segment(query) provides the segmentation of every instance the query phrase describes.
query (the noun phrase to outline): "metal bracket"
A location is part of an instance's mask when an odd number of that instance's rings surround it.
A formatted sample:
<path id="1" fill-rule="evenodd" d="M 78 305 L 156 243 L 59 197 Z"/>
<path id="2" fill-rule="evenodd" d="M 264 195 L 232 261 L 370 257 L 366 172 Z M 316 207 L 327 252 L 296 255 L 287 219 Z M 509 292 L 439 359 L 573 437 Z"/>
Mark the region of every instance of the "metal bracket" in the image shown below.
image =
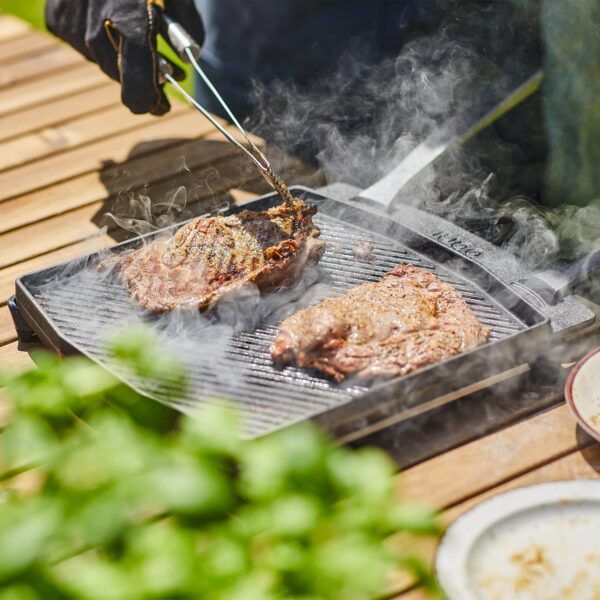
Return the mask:
<path id="1" fill-rule="evenodd" d="M 35 341 L 37 338 L 34 331 L 20 313 L 17 305 L 15 296 L 13 295 L 8 300 L 8 307 L 20 342 L 29 343 Z"/>

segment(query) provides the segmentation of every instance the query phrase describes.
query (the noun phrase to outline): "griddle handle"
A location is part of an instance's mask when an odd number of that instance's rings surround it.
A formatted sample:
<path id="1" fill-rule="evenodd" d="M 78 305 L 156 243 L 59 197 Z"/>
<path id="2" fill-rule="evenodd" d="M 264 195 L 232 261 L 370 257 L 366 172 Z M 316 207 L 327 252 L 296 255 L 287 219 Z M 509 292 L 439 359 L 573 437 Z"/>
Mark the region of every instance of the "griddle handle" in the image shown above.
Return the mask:
<path id="1" fill-rule="evenodd" d="M 8 306 L 15 328 L 19 341 L 26 343 L 33 342 L 36 336 L 34 332 L 20 313 L 17 305 L 15 296 L 13 295 L 8 300 Z"/>
<path id="2" fill-rule="evenodd" d="M 583 288 L 588 293 L 594 290 L 586 289 L 586 284 L 590 283 L 592 277 L 600 272 L 600 250 L 574 262 L 560 264 L 554 268 L 536 272 L 526 279 L 519 282 L 525 287 L 533 291 L 546 302 L 550 304 L 555 304 L 578 288 Z"/>
<path id="3" fill-rule="evenodd" d="M 585 286 L 594 276 L 600 276 L 600 250 L 576 261 L 560 264 L 550 269 L 537 271 L 529 275 L 524 279 L 512 278 L 509 273 L 514 270 L 507 265 L 508 256 L 502 250 L 468 231 L 456 223 L 441 222 L 439 218 L 428 215 L 429 222 L 420 227 L 411 218 L 410 225 L 412 229 L 435 239 L 438 243 L 467 258 L 479 262 L 497 276 L 507 282 L 517 282 L 520 286 L 528 289 L 548 305 L 555 305 L 575 291 L 583 291 L 592 296 L 594 292 L 600 297 L 600 283 L 594 291 L 593 285 Z M 389 215 L 383 205 L 359 195 L 352 198 L 352 201 L 375 212 Z M 515 226 L 511 219 L 504 223 L 498 222 L 501 226 L 496 243 L 502 240 Z M 422 212 L 405 206 L 403 211 Z M 511 261 L 519 262 L 513 256 Z"/>
<path id="4" fill-rule="evenodd" d="M 384 215 L 388 215 L 388 207 L 383 204 L 371 199 L 359 195 L 351 198 L 350 201 L 355 203 L 360 206 L 368 209 L 373 212 L 378 212 Z"/>

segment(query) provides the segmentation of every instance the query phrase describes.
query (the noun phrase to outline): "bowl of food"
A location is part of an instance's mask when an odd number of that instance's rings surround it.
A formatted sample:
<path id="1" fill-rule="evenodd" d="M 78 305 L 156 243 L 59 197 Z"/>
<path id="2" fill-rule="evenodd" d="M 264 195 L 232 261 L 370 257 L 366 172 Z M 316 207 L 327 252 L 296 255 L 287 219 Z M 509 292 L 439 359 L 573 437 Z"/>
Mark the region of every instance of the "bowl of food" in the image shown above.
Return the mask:
<path id="1" fill-rule="evenodd" d="M 450 526 L 440 544 L 435 563 L 436 574 L 441 586 L 449 600 L 596 600 L 600 593 L 600 480 L 583 480 L 544 483 L 512 490 L 486 500 L 465 513 Z"/>
<path id="2" fill-rule="evenodd" d="M 582 428 L 591 436 L 600 441 L 600 346 L 589 353 L 577 362 L 570 373 L 565 385 L 565 398 L 570 409 Z"/>

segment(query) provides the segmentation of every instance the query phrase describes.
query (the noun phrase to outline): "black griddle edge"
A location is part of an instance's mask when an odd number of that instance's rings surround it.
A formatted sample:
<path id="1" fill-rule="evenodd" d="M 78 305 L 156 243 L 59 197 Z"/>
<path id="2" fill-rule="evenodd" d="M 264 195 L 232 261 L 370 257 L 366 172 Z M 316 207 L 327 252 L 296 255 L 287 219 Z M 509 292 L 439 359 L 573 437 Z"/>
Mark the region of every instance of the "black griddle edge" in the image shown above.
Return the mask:
<path id="1" fill-rule="evenodd" d="M 443 263 L 461 257 L 462 265 L 477 264 L 478 285 L 489 291 L 494 286 L 493 295 L 500 303 L 510 303 L 510 308 L 527 326 L 527 330 L 510 336 L 405 377 L 377 385 L 352 401 L 310 417 L 339 438 L 384 418 L 394 411 L 402 411 L 407 419 L 435 407 L 439 397 L 464 387 L 465 379 L 476 374 L 478 378 L 507 369 L 517 361 L 531 358 L 532 347 L 544 348 L 543 339 L 590 323 L 595 318 L 593 313 L 573 296 L 565 296 L 555 304 L 548 304 L 535 289 L 530 289 L 526 283 L 536 275 L 525 271 L 515 257 L 466 231 L 440 218 L 411 207 L 402 207 L 401 217 L 393 219 L 377 206 L 367 206 L 361 201 L 359 206 L 352 200 L 328 202 L 321 193 L 299 186 L 290 189 L 297 194 L 318 202 L 320 211 L 327 213 L 331 210 L 356 211 L 357 218 L 370 216 L 387 220 L 395 229 L 402 228 L 411 239 L 413 249 L 420 250 L 431 259 Z M 48 321 L 40 307 L 19 278 L 16 283 L 16 296 L 11 298 L 9 305 L 20 341 L 27 342 L 37 337 L 45 345 L 62 354 L 77 352 Z M 263 209 L 276 199 L 271 193 L 251 203 L 250 208 Z M 469 277 L 463 267 L 459 272 L 464 279 Z M 132 244 L 131 240 L 115 247 Z"/>

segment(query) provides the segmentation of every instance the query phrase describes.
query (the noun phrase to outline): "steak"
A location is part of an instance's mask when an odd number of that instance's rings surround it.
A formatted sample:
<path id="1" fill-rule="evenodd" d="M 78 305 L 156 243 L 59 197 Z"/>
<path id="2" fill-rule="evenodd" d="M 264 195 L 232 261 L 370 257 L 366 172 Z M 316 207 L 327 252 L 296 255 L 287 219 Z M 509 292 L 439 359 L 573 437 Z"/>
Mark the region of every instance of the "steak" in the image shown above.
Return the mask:
<path id="1" fill-rule="evenodd" d="M 317 239 L 321 232 L 313 223 L 312 218 L 317 209 L 296 198 L 263 212 L 247 210 L 228 216 L 201 217 L 183 225 L 169 240 L 156 240 L 127 254 L 109 258 L 99 265 L 100 270 L 112 267 L 117 269 L 131 296 L 145 308 L 158 313 L 171 311 L 177 307 L 196 307 L 201 310 L 210 306 L 225 294 L 250 283 L 256 284 L 261 290 L 284 285 L 298 277 L 307 263 L 319 262 L 326 244 Z"/>
<path id="2" fill-rule="evenodd" d="M 432 273 L 411 265 L 399 264 L 378 282 L 364 284 L 349 291 L 338 297 L 326 299 L 316 306 L 299 311 L 283 321 L 271 349 L 272 358 L 281 365 L 293 363 L 301 367 L 312 367 L 340 382 L 351 374 L 367 379 L 405 375 L 420 368 L 474 348 L 486 341 L 490 333 L 489 329 L 483 326 L 454 287 L 442 281 Z"/>

